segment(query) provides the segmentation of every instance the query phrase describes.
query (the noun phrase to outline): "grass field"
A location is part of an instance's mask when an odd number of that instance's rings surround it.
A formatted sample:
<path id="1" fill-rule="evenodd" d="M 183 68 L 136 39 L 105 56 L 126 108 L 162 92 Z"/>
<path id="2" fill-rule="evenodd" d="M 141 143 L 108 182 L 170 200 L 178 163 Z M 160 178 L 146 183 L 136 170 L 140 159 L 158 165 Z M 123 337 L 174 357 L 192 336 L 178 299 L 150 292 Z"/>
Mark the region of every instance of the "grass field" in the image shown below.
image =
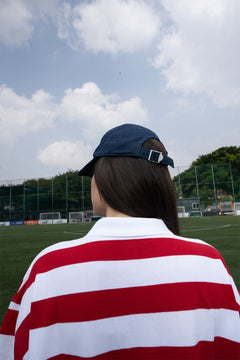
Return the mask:
<path id="1" fill-rule="evenodd" d="M 91 228 L 92 224 L 86 223 L 84 224 L 41 225 L 27 226 L 20 226 L 0 227 L 0 325 L 6 312 L 9 302 L 16 291 L 28 267 L 35 256 L 44 248 L 57 242 L 74 239 L 81 237 Z M 213 217 L 191 218 L 180 219 L 180 227 L 182 236 L 197 238 L 204 240 L 218 249 L 224 258 L 227 265 L 231 272 L 237 286 L 240 290 L 240 216 L 226 216 L 224 217 Z"/>

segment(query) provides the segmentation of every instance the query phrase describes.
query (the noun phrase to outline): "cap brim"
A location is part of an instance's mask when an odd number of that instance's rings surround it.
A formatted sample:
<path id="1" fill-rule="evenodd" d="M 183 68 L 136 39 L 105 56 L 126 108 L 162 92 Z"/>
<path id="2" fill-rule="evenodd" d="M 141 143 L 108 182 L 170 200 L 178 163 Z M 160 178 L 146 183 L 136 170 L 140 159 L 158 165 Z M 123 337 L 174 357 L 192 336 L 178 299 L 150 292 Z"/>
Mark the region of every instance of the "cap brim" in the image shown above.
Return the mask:
<path id="1" fill-rule="evenodd" d="M 97 159 L 95 158 L 93 158 L 90 162 L 81 169 L 78 173 L 79 176 L 84 176 L 93 177 L 94 171 L 95 163 Z"/>

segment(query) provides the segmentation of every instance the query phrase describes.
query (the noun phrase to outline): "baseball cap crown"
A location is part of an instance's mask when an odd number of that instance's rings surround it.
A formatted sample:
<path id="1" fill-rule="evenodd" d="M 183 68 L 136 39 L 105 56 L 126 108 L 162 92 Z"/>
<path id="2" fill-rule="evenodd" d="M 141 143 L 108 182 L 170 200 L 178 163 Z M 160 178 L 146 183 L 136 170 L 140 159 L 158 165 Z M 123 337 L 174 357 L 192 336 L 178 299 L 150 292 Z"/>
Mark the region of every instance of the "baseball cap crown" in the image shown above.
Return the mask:
<path id="1" fill-rule="evenodd" d="M 93 154 L 93 158 L 85 167 L 80 170 L 78 174 L 81 176 L 93 176 L 94 167 L 96 160 L 100 157 L 128 156 L 133 157 L 139 157 L 156 163 L 168 165 L 174 167 L 173 160 L 167 156 L 155 150 L 151 150 L 143 148 L 142 146 L 145 141 L 151 138 L 156 139 L 160 141 L 159 137 L 155 133 L 149 129 L 139 125 L 131 124 L 125 124 L 113 128 L 106 133 L 102 138 L 100 143 L 96 149 Z"/>

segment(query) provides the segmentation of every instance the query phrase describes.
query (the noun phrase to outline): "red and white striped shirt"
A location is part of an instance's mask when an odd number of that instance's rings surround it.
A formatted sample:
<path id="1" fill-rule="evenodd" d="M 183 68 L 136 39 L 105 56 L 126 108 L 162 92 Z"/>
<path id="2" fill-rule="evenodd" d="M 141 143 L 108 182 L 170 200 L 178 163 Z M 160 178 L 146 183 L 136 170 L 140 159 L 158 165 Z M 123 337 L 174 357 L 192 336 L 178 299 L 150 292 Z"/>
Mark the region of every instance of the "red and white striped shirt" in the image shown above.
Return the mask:
<path id="1" fill-rule="evenodd" d="M 240 304 L 239 293 L 221 256 L 217 250 L 201 240 L 191 239 L 173 235 L 160 220 L 152 218 L 105 218 L 98 221 L 86 236 L 80 239 L 59 243 L 44 250 L 33 261 L 9 307 L 0 331 L 0 360 L 37 360 L 112 359 L 185 359 L 240 359 L 240 320 L 239 316 Z"/>

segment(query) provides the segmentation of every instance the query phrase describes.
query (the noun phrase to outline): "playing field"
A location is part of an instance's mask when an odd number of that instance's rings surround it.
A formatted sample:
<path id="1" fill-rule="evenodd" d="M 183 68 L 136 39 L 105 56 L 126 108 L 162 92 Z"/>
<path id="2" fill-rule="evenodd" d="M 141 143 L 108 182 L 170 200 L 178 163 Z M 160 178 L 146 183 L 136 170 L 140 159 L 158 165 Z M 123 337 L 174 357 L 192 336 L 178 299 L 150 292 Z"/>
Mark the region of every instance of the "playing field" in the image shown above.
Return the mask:
<path id="1" fill-rule="evenodd" d="M 16 291 L 28 267 L 35 256 L 43 249 L 48 246 L 57 242 L 74 239 L 81 237 L 91 228 L 92 224 L 87 223 L 83 224 L 42 225 L 0 227 L 0 325 L 4 316 L 11 298 Z M 187 218 L 180 220 L 181 236 L 200 238 L 217 248 L 224 258 L 239 289 L 240 289 L 240 216 L 221 216 L 217 217 Z"/>

